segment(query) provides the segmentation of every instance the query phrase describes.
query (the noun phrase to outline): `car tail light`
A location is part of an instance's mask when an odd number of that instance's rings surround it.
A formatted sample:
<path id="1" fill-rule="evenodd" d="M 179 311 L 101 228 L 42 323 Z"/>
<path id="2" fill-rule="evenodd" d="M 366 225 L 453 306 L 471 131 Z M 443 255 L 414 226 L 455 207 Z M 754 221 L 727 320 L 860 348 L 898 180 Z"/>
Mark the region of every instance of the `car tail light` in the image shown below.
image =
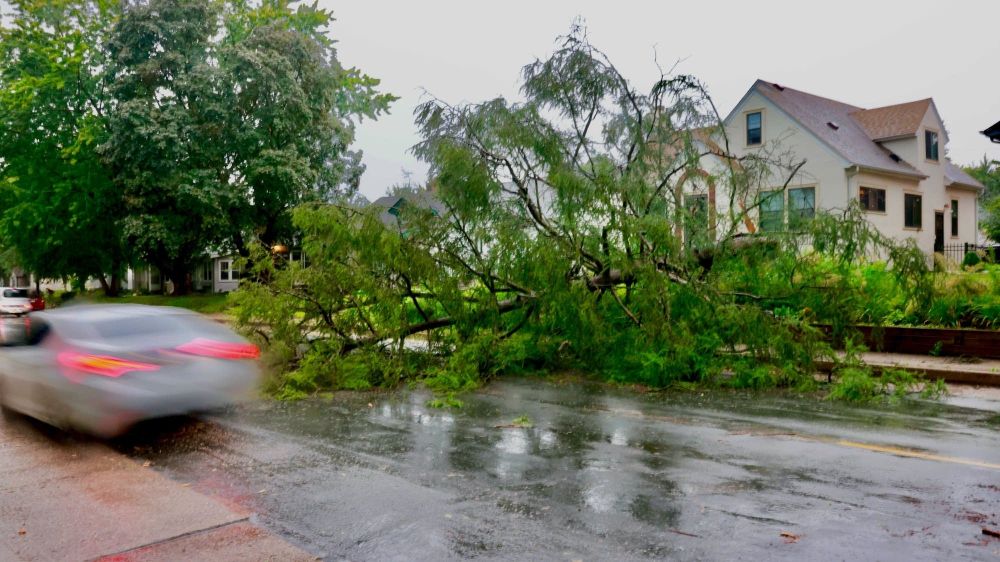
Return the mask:
<path id="1" fill-rule="evenodd" d="M 223 342 L 201 338 L 199 338 L 177 347 L 178 351 L 194 355 L 225 359 L 257 359 L 260 355 L 260 350 L 256 345 L 247 343 L 229 342 Z"/>
<path id="2" fill-rule="evenodd" d="M 57 359 L 61 365 L 74 371 L 116 378 L 128 372 L 137 371 L 154 371 L 159 369 L 158 365 L 129 360 L 111 356 L 87 354 L 75 352 L 63 352 L 58 354 Z"/>

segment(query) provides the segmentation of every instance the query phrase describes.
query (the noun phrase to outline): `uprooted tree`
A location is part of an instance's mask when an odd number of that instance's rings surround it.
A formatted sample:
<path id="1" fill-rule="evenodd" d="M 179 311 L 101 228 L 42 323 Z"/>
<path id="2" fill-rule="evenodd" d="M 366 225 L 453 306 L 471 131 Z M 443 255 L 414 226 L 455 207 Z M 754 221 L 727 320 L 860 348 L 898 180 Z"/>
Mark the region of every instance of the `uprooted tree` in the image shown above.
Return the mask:
<path id="1" fill-rule="evenodd" d="M 254 261 L 259 282 L 246 284 L 239 294 L 241 320 L 265 339 L 290 368 L 282 381 L 284 396 L 296 396 L 325 387 L 365 387 L 423 373 L 439 388 L 457 390 L 474 385 L 482 376 L 519 369 L 579 368 L 645 384 L 716 380 L 723 373 L 744 387 L 810 382 L 813 360 L 830 352 L 817 323 L 829 323 L 837 330 L 863 315 L 863 289 L 851 281 L 851 271 L 862 258 L 878 255 L 888 262 L 916 307 L 926 292 L 926 263 L 915 247 L 895 245 L 867 226 L 856 210 L 821 215 L 776 235 L 754 234 L 760 189 L 786 188 L 803 164 L 776 145 L 745 156 L 732 153 L 720 118 L 701 84 L 692 77 L 662 74 L 648 91 L 640 91 L 587 39 L 582 29 L 573 29 L 551 57 L 523 69 L 523 101 L 494 100 L 454 107 L 434 98 L 418 108 L 416 118 L 424 139 L 414 150 L 432 165 L 432 205 L 425 195 L 411 198 L 390 221 L 382 210 L 334 204 L 303 206 L 293 216 L 303 235 L 307 263 L 282 264 L 258 255 Z M 690 204 L 688 177 L 713 185 L 708 206 Z"/>

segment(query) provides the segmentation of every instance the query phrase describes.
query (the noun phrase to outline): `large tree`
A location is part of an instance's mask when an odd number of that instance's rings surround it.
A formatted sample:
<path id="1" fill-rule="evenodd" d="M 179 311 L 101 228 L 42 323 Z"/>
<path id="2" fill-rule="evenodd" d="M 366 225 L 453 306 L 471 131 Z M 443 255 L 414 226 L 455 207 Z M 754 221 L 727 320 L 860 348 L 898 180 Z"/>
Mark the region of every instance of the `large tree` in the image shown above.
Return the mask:
<path id="1" fill-rule="evenodd" d="M 188 291 L 190 270 L 202 253 L 229 233 L 225 211 L 236 197 L 228 183 L 223 150 L 219 143 L 227 109 L 221 91 L 221 75 L 213 60 L 213 41 L 219 30 L 218 4 L 204 0 L 158 0 L 129 6 L 112 31 L 108 47 L 108 85 L 115 104 L 109 119 L 109 135 L 101 150 L 125 199 L 124 235 L 129 244 L 173 281 L 176 294 Z"/>
<path id="2" fill-rule="evenodd" d="M 394 96 L 377 92 L 378 80 L 340 64 L 327 28 L 332 21 L 331 14 L 312 5 L 302 5 L 293 10 L 285 0 L 268 0 L 257 6 L 243 1 L 230 3 L 225 21 L 225 36 L 220 46 L 219 59 L 228 114 L 226 144 L 229 181 L 243 193 L 232 211 L 233 242 L 237 250 L 246 256 L 248 247 L 242 236 L 249 231 L 267 246 L 279 241 L 288 241 L 291 235 L 289 208 L 310 201 L 325 201 L 355 192 L 363 169 L 359 153 L 350 150 L 357 121 L 364 117 L 374 118 L 386 111 Z"/>
<path id="3" fill-rule="evenodd" d="M 313 6 L 297 6 L 283 0 L 213 2 L 209 0 L 153 0 L 130 5 L 113 31 L 109 45 L 108 82 L 116 105 L 110 121 L 110 136 L 102 149 L 126 202 L 125 234 L 130 243 L 174 282 L 175 293 L 187 290 L 190 270 L 203 251 L 210 248 L 231 248 L 245 255 L 253 242 L 268 246 L 291 235 L 287 211 L 294 205 L 356 190 L 360 156 L 349 151 L 356 118 L 383 113 L 393 98 L 375 91 L 377 81 L 353 69 L 341 68 L 326 32 L 330 14 Z"/>
<path id="4" fill-rule="evenodd" d="M 11 3 L 13 11 L 0 33 L 0 224 L 4 245 L 14 254 L 17 264 L 43 278 L 99 278 L 111 294 L 117 290 L 119 275 L 127 262 L 115 218 L 120 214 L 120 197 L 96 151 L 104 139 L 108 98 L 99 81 L 104 61 L 101 48 L 107 30 L 116 18 L 118 1 L 62 0 L 55 1 L 19 0 Z"/>
<path id="5" fill-rule="evenodd" d="M 415 150 L 432 165 L 434 191 L 392 208 L 392 221 L 377 209 L 359 209 L 346 205 L 302 207 L 296 214 L 310 264 L 275 270 L 270 261 L 257 261 L 264 283 L 247 287 L 241 298 L 244 321 L 271 326 L 264 334 L 299 367 L 287 380 L 291 392 L 308 391 L 325 382 L 357 387 L 359 372 L 371 383 L 428 370 L 426 363 L 412 363 L 404 340 L 425 331 L 438 354 L 450 357 L 438 377 L 461 386 L 472 375 L 525 366 L 574 367 L 629 374 L 627 378 L 660 385 L 676 380 L 704 380 L 731 369 L 760 378 L 760 384 L 810 380 L 812 360 L 826 348 L 813 321 L 842 324 L 859 319 L 859 287 L 850 283 L 852 267 L 875 252 L 883 252 L 914 296 L 923 295 L 926 266 L 916 247 L 897 247 L 874 232 L 856 209 L 840 217 L 824 215 L 776 236 L 747 236 L 756 214 L 759 190 L 786 187 L 803 163 L 774 146 L 743 156 L 732 153 L 706 90 L 693 77 L 661 75 L 647 90 L 636 87 L 579 30 L 575 28 L 551 57 L 525 66 L 521 102 L 500 98 L 460 106 L 432 99 L 418 109 L 417 120 L 424 139 Z M 684 177 L 698 177 L 714 184 L 718 211 L 688 204 Z M 748 360 L 764 361 L 769 367 L 755 372 Z"/>

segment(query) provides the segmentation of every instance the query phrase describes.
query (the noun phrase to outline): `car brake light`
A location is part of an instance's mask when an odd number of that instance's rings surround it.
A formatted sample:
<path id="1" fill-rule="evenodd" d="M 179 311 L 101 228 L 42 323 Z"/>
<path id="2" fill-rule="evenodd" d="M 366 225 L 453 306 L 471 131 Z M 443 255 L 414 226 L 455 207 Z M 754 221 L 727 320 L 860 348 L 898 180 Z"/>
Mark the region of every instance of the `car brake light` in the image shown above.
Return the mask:
<path id="1" fill-rule="evenodd" d="M 179 346 L 175 349 L 182 352 L 194 355 L 226 359 L 257 359 L 260 355 L 260 350 L 256 345 L 247 343 L 229 342 L 224 342 L 199 338 L 187 343 Z"/>
<path id="2" fill-rule="evenodd" d="M 111 356 L 86 354 L 74 352 L 63 352 L 58 354 L 57 360 L 60 364 L 75 371 L 115 378 L 132 371 L 153 371 L 158 370 L 159 366 L 152 364 L 128 360 Z"/>

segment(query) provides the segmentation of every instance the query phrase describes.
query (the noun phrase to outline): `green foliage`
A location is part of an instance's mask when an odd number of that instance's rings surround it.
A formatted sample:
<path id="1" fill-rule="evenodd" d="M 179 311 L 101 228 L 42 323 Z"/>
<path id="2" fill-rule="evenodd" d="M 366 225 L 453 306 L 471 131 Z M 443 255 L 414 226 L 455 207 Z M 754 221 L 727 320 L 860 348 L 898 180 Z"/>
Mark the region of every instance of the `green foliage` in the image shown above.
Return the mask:
<path id="1" fill-rule="evenodd" d="M 897 402 L 916 392 L 923 398 L 937 398 L 947 392 L 943 380 L 928 381 L 924 377 L 902 369 L 885 368 L 876 377 L 871 368 L 860 362 L 860 354 L 864 349 L 848 342 L 845 357 L 840 366 L 835 372 L 836 380 L 829 390 L 828 399 L 860 403 L 882 401 L 893 403 Z"/>
<path id="2" fill-rule="evenodd" d="M 235 298 L 241 322 L 249 329 L 263 324 L 273 346 L 298 351 L 288 358 L 292 390 L 308 393 L 356 379 L 352 357 L 399 366 L 383 384 L 409 377 L 448 397 L 505 373 L 539 370 L 582 370 L 618 382 L 636 382 L 655 387 L 722 384 L 743 388 L 812 386 L 816 359 L 835 357 L 817 323 L 831 324 L 839 336 L 849 335 L 849 326 L 867 316 L 888 316 L 895 308 L 925 310 L 934 288 L 924 257 L 912 243 L 901 245 L 879 234 L 857 207 L 796 224 L 794 232 L 747 235 L 757 215 L 753 202 L 761 189 L 789 183 L 800 165 L 772 147 L 740 158 L 720 158 L 718 169 L 700 170 L 704 135 L 724 135 L 704 88 L 691 76 L 664 76 L 644 92 L 630 84 L 578 28 L 549 57 L 524 67 L 523 102 L 498 98 L 474 104 L 453 105 L 432 99 L 417 109 L 417 122 L 424 140 L 414 150 L 431 165 L 433 191 L 399 191 L 398 215 L 383 223 L 381 207 L 357 208 L 343 201 L 299 206 L 292 216 L 310 263 L 279 267 L 263 252 L 251 254 L 252 272 Z M 680 174 L 713 182 L 717 196 L 731 202 L 709 220 L 677 190 Z M 893 305 L 869 306 L 868 289 L 883 291 Z M 861 266 L 874 255 L 885 263 L 866 272 Z M 400 359 L 416 353 L 427 361 L 418 365 Z"/>
<path id="3" fill-rule="evenodd" d="M 127 257 L 114 219 L 120 212 L 120 196 L 106 167 L 101 163 L 97 148 L 106 138 L 106 113 L 113 104 L 98 81 L 105 61 L 101 48 L 109 25 L 117 18 L 119 3 L 101 0 L 63 0 L 52 2 L 17 0 L 9 3 L 12 10 L 0 32 L 0 215 L 0 236 L 7 249 L 4 266 L 18 265 L 43 277 L 83 279 L 121 272 Z"/>
<path id="4" fill-rule="evenodd" d="M 981 162 L 972 166 L 965 166 L 964 170 L 983 184 L 985 188 L 980 201 L 980 207 L 985 215 L 980 225 L 990 239 L 995 240 L 1000 240 L 1000 161 L 987 159 L 985 155 Z"/>
<path id="5" fill-rule="evenodd" d="M 868 369 L 857 367 L 847 367 L 839 370 L 837 374 L 837 379 L 828 395 L 829 399 L 839 400 L 851 402 L 863 402 L 872 401 L 883 396 L 881 387 Z"/>
<path id="6" fill-rule="evenodd" d="M 449 393 L 444 395 L 438 396 L 428 401 L 428 406 L 434 408 L 442 409 L 459 408 L 463 407 L 464 403 L 453 394 L 455 393 Z"/>
<path id="7" fill-rule="evenodd" d="M 20 265 L 44 278 L 114 276 L 137 259 L 154 265 L 174 282 L 175 292 L 186 292 L 191 265 L 208 250 L 233 250 L 247 256 L 249 246 L 259 241 L 265 246 L 294 238 L 288 210 L 295 205 L 354 193 L 362 167 L 359 154 L 350 150 L 358 120 L 382 115 L 395 97 L 378 92 L 378 80 L 339 63 L 333 41 L 326 35 L 332 14 L 315 6 L 280 0 L 143 0 L 135 3 L 104 0 L 15 1 L 0 34 L 0 232 L 9 252 L 0 255 L 4 266 Z"/>
<path id="8" fill-rule="evenodd" d="M 199 294 L 193 294 L 181 296 L 155 295 L 125 295 L 117 297 L 109 297 L 105 295 L 91 293 L 80 295 L 76 298 L 83 300 L 104 303 L 125 303 L 158 306 L 174 306 L 191 310 L 204 314 L 215 314 L 227 312 L 232 306 L 227 293 Z"/>
<path id="9" fill-rule="evenodd" d="M 962 264 L 963 267 L 971 268 L 979 264 L 982 260 L 977 252 L 970 252 L 972 251 L 966 253 L 963 259 Z"/>
<path id="10" fill-rule="evenodd" d="M 512 420 L 511 425 L 522 428 L 532 428 L 534 425 L 532 421 L 528 415 L 522 415 Z"/>

